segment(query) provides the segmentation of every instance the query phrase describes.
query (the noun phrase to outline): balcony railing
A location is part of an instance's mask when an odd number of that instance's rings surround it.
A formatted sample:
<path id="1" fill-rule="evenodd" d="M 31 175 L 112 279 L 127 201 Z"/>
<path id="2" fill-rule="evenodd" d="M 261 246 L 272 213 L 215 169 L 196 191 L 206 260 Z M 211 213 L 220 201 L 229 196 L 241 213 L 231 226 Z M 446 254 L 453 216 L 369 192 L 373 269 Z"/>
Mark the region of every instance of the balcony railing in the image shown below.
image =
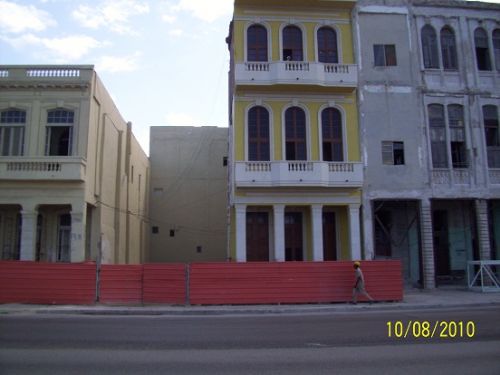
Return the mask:
<path id="1" fill-rule="evenodd" d="M 71 157 L 67 158 L 47 157 L 37 158 L 11 157 L 7 158 L 3 157 L 0 160 L 0 180 L 32 180 L 45 181 L 49 180 L 56 181 L 85 181 L 86 164 L 84 159 Z"/>
<path id="2" fill-rule="evenodd" d="M 281 186 L 298 187 L 302 186 L 319 187 L 361 187 L 363 182 L 363 168 L 362 163 L 356 162 L 333 162 L 299 161 L 279 161 L 271 162 L 254 161 L 250 162 L 235 162 L 235 182 L 237 187 L 266 187 Z"/>
<path id="3" fill-rule="evenodd" d="M 471 174 L 469 169 L 455 169 L 451 170 L 447 169 L 433 169 L 432 172 L 432 183 L 435 185 L 467 185 L 471 184 Z"/>
<path id="4" fill-rule="evenodd" d="M 39 85 L 50 81 L 51 85 L 58 84 L 75 84 L 82 85 L 91 82 L 94 69 L 92 65 L 62 65 L 58 66 L 46 65 L 37 65 L 33 66 L 27 65 L 3 65 L 0 70 L 0 86 L 5 85 L 28 85 L 34 83 Z"/>
<path id="5" fill-rule="evenodd" d="M 248 62 L 236 64 L 235 73 L 236 84 L 250 84 L 254 85 L 275 84 L 308 84 L 327 86 L 356 87 L 358 79 L 357 76 L 357 65 L 349 64 L 331 64 L 310 62 L 287 61 L 283 62 Z"/>

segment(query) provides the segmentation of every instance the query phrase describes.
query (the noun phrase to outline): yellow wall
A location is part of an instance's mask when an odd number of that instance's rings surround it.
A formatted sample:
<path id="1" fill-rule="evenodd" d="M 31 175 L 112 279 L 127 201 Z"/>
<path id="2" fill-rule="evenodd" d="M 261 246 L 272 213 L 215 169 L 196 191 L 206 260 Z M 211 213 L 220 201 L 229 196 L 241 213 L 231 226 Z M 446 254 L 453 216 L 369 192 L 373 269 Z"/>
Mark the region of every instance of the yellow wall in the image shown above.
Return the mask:
<path id="1" fill-rule="evenodd" d="M 355 94 L 353 93 L 344 99 L 345 103 L 336 103 L 336 107 L 340 108 L 345 115 L 345 126 L 344 130 L 346 138 L 347 156 L 347 161 L 361 161 L 360 154 L 358 123 Z M 319 161 L 320 157 L 319 120 L 319 112 L 320 108 L 328 105 L 328 102 L 304 101 L 299 100 L 298 104 L 307 109 L 306 114 L 308 115 L 309 123 L 308 129 L 310 142 L 308 144 L 308 150 L 310 150 L 310 160 Z M 272 112 L 274 160 L 283 160 L 283 131 L 282 118 L 285 107 L 292 105 L 292 100 L 288 101 L 274 100 L 263 100 L 261 104 L 269 108 Z M 245 161 L 245 129 L 247 109 L 256 103 L 248 100 L 238 100 L 235 105 L 234 136 L 235 161 Z"/>
<path id="2" fill-rule="evenodd" d="M 234 32 L 233 36 L 234 50 L 234 58 L 236 63 L 240 63 L 244 61 L 245 55 L 245 34 L 247 27 L 254 23 L 260 23 L 266 25 L 271 34 L 269 39 L 271 44 L 271 50 L 270 61 L 281 61 L 280 46 L 280 32 L 283 27 L 290 24 L 290 14 L 283 13 L 283 20 L 273 21 L 265 21 L 262 17 L 258 17 L 262 21 L 238 20 L 234 21 Z M 340 62 L 344 64 L 354 64 L 352 29 L 350 22 L 350 14 L 347 12 L 341 12 L 339 18 L 342 22 L 329 24 L 336 29 L 338 40 L 338 45 Z M 316 61 L 315 44 L 316 37 L 315 32 L 317 28 L 323 25 L 322 20 L 316 15 L 307 16 L 306 22 L 302 18 L 293 24 L 301 26 L 305 31 L 303 38 L 307 50 L 306 61 L 311 62 Z M 272 18 L 280 18 L 280 14 Z"/>

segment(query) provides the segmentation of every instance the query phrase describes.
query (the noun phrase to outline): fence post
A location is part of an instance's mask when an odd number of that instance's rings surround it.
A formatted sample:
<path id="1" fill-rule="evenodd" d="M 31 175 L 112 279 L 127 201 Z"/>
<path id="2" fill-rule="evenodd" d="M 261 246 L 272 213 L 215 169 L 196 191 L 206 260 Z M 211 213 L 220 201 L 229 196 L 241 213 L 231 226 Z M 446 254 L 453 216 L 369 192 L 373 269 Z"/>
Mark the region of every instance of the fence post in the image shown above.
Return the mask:
<path id="1" fill-rule="evenodd" d="M 100 298 L 100 273 L 101 265 L 102 247 L 101 249 L 102 243 L 102 233 L 101 233 L 99 238 L 98 245 L 98 253 L 96 261 L 96 283 L 95 302 L 99 302 Z"/>
<path id="2" fill-rule="evenodd" d="M 190 265 L 191 264 L 187 263 L 185 265 L 185 305 L 190 305 Z"/>

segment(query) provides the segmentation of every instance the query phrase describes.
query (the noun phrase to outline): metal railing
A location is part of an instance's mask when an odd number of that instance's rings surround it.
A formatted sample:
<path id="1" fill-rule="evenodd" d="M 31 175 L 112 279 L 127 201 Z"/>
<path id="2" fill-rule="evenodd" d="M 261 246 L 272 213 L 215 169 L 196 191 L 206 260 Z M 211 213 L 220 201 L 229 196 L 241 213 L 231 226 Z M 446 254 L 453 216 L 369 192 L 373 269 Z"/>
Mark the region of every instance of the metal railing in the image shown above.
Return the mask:
<path id="1" fill-rule="evenodd" d="M 467 265 L 467 277 L 469 290 L 479 290 L 482 292 L 500 292 L 500 282 L 498 274 L 500 270 L 500 260 L 485 260 L 481 261 L 469 261 Z"/>

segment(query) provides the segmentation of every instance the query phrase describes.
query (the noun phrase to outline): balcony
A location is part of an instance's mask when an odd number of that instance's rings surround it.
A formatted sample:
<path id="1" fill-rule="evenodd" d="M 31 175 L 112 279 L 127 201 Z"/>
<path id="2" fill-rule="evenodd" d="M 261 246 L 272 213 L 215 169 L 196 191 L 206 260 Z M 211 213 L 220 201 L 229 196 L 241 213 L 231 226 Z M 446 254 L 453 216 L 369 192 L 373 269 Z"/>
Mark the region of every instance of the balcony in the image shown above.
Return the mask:
<path id="1" fill-rule="evenodd" d="M 362 163 L 356 162 L 320 162 L 300 161 L 252 162 L 235 162 L 235 183 L 237 187 L 361 187 L 363 183 L 363 168 Z"/>
<path id="2" fill-rule="evenodd" d="M 284 62 L 249 62 L 236 64 L 235 71 L 235 79 L 237 85 L 258 85 L 281 84 L 316 85 L 331 87 L 357 87 L 357 65 L 339 64 L 332 64 L 309 62 L 288 61 Z"/>
<path id="3" fill-rule="evenodd" d="M 432 183 L 435 185 L 446 185 L 450 186 L 455 185 L 471 185 L 472 181 L 471 180 L 472 176 L 469 169 L 455 169 L 451 170 L 447 169 L 433 169 L 432 172 Z"/>
<path id="4" fill-rule="evenodd" d="M 36 88 L 85 88 L 89 86 L 92 80 L 94 70 L 92 65 L 67 65 L 61 66 L 53 65 L 37 65 L 33 66 L 27 65 L 2 65 L 0 68 L 0 88 L 9 89 L 38 87 Z"/>
<path id="5" fill-rule="evenodd" d="M 60 158 L 48 157 L 33 158 L 19 157 L 11 157 L 7 158 L 3 157 L 0 160 L 0 180 L 21 181 L 84 181 L 86 173 L 86 163 L 84 159 L 75 157 Z"/>

